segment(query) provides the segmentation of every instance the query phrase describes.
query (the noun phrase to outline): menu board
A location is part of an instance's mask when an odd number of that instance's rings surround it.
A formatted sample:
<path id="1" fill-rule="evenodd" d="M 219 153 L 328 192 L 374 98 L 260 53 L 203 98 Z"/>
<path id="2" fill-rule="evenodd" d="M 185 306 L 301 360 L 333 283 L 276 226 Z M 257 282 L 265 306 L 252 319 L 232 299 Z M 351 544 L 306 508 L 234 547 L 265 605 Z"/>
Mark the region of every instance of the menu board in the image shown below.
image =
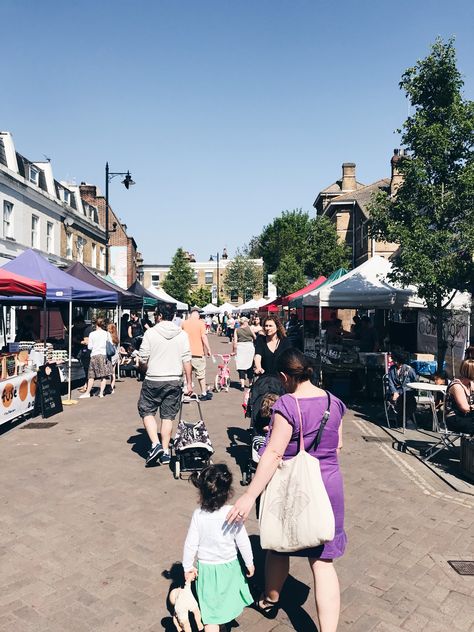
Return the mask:
<path id="1" fill-rule="evenodd" d="M 63 407 L 61 397 L 61 383 L 59 371 L 56 365 L 45 365 L 38 368 L 37 381 L 37 388 L 35 408 L 40 411 L 43 418 L 48 418 L 53 416 L 58 413 L 63 411 Z"/>
<path id="2" fill-rule="evenodd" d="M 36 371 L 29 371 L 0 382 L 0 424 L 9 422 L 32 411 L 35 405 L 36 385 Z"/>

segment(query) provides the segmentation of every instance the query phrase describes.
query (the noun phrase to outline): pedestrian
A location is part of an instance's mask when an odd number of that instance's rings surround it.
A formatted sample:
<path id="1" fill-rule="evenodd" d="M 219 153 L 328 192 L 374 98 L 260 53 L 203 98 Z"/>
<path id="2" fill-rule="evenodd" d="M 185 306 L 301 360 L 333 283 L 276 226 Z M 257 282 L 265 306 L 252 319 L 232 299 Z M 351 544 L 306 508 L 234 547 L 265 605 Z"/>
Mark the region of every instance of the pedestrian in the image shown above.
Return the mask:
<path id="1" fill-rule="evenodd" d="M 191 310 L 190 317 L 182 323 L 182 329 L 188 334 L 190 343 L 192 357 L 191 360 L 193 373 L 198 381 L 200 386 L 201 393 L 199 398 L 203 401 L 212 399 L 212 393 L 207 391 L 206 380 L 206 360 L 205 356 L 211 357 L 211 350 L 209 345 L 204 322 L 200 317 L 200 309 L 194 306 Z M 190 382 L 188 390 L 192 390 Z"/>
<path id="2" fill-rule="evenodd" d="M 206 315 L 205 320 L 206 333 L 208 334 L 211 331 L 212 319 L 210 315 Z"/>
<path id="3" fill-rule="evenodd" d="M 140 347 L 144 332 L 144 330 L 138 314 L 137 312 L 131 312 L 129 324 L 128 329 L 128 336 L 131 341 L 133 347 L 137 352 Z"/>
<path id="4" fill-rule="evenodd" d="M 281 353 L 292 346 L 290 342 L 287 338 L 285 330 L 278 316 L 274 315 L 268 315 L 263 322 L 264 336 L 258 336 L 256 340 L 254 361 L 256 374 L 276 374 L 276 360 Z"/>
<path id="5" fill-rule="evenodd" d="M 264 333 L 263 328 L 261 324 L 261 320 L 259 315 L 257 314 L 250 319 L 250 326 L 254 334 L 258 334 L 263 335 Z"/>
<path id="6" fill-rule="evenodd" d="M 402 423 L 403 419 L 403 411 L 405 406 L 405 412 L 406 418 L 412 418 L 416 410 L 416 400 L 415 393 L 407 387 L 408 383 L 417 381 L 416 373 L 412 367 L 405 363 L 405 355 L 401 352 L 392 352 L 392 358 L 394 363 L 390 368 L 387 375 L 388 393 L 388 398 L 397 414 L 397 419 L 398 423 Z"/>
<path id="7" fill-rule="evenodd" d="M 212 317 L 212 330 L 214 334 L 218 333 L 219 321 L 218 315 L 216 314 L 215 313 Z"/>
<path id="8" fill-rule="evenodd" d="M 94 384 L 95 379 L 100 379 L 100 388 L 99 397 L 103 398 L 107 378 L 112 374 L 112 366 L 111 361 L 107 358 L 106 347 L 107 340 L 111 342 L 110 334 L 105 329 L 104 319 L 98 317 L 95 322 L 95 329 L 88 335 L 88 348 L 90 351 L 90 362 L 88 372 L 88 381 L 86 391 L 79 398 L 89 398 L 91 395 L 91 390 Z"/>
<path id="9" fill-rule="evenodd" d="M 228 315 L 227 324 L 226 334 L 229 340 L 229 343 L 232 343 L 233 339 L 234 332 L 235 326 L 235 322 L 236 322 L 232 314 Z"/>
<path id="10" fill-rule="evenodd" d="M 117 329 L 114 323 L 110 323 L 107 327 L 107 331 L 109 332 L 112 344 L 115 349 L 115 353 L 111 359 L 112 368 L 111 379 L 111 394 L 113 394 L 115 390 L 116 374 L 116 368 L 120 358 L 120 347 L 118 334 Z"/>
<path id="11" fill-rule="evenodd" d="M 169 446 L 173 422 L 177 415 L 181 404 L 183 371 L 188 385 L 188 395 L 192 395 L 191 384 L 192 380 L 191 371 L 191 354 L 188 335 L 171 322 L 174 315 L 174 307 L 166 305 L 160 308 L 162 320 L 153 327 L 145 332 L 139 354 L 142 365 L 146 362 L 146 374 L 142 386 L 138 403 L 138 410 L 151 443 L 151 447 L 146 458 L 146 467 L 158 462 L 162 464 L 170 464 Z M 159 440 L 157 423 L 154 416 L 159 409 L 161 420 L 161 441 Z"/>
<path id="12" fill-rule="evenodd" d="M 347 540 L 344 528 L 344 500 L 342 475 L 338 463 L 338 455 L 342 447 L 342 418 L 345 412 L 345 406 L 339 399 L 316 387 L 311 383 L 312 369 L 307 358 L 299 350 L 291 348 L 281 354 L 277 360 L 277 367 L 286 393 L 273 405 L 270 426 L 254 478 L 247 490 L 237 501 L 227 516 L 229 523 L 242 522 L 247 518 L 255 502 L 274 475 L 281 461 L 293 458 L 298 452 L 300 419 L 301 415 L 305 451 L 319 460 L 322 479 L 330 500 L 335 520 L 335 534 L 334 539 L 319 546 L 290 553 L 267 552 L 265 571 L 265 590 L 256 603 L 256 608 L 266 617 L 273 618 L 277 613 L 281 591 L 289 573 L 289 556 L 308 557 L 314 580 L 316 608 L 319 620 L 319 632 L 336 632 L 340 608 L 340 592 L 338 578 L 332 561 L 344 554 Z M 330 414 L 318 447 L 314 449 L 315 442 L 328 401 Z"/>
<path id="13" fill-rule="evenodd" d="M 83 386 L 78 389 L 81 393 L 85 393 L 87 389 L 91 352 L 88 347 L 89 335 L 94 329 L 94 325 L 90 323 L 89 325 L 86 325 L 82 331 L 81 348 L 78 355 L 78 358 L 82 366 L 84 371 L 85 381 Z"/>
<path id="14" fill-rule="evenodd" d="M 223 336 L 227 336 L 227 324 L 229 316 L 228 312 L 226 310 L 222 316 L 221 327 L 221 333 Z"/>
<path id="15" fill-rule="evenodd" d="M 226 526 L 226 516 L 232 508 L 227 502 L 232 494 L 232 475 L 226 464 L 215 464 L 191 475 L 191 481 L 199 491 L 199 507 L 194 511 L 184 546 L 183 557 L 183 565 L 186 581 L 196 580 L 196 590 L 205 632 L 218 632 L 221 625 L 228 623 L 240 615 L 245 606 L 252 604 L 253 600 L 236 553 L 240 552 L 247 570 L 246 577 L 252 577 L 255 570 L 250 540 L 243 524 L 235 524 L 231 529 Z M 198 562 L 194 567 L 196 555 Z"/>
<path id="16" fill-rule="evenodd" d="M 246 317 L 240 317 L 240 327 L 234 331 L 233 346 L 233 352 L 236 353 L 236 366 L 239 376 L 241 390 L 245 391 L 246 379 L 248 380 L 248 387 L 250 387 L 253 376 L 253 363 L 255 351 L 254 340 L 255 342 L 255 335 L 249 325 L 249 319 Z"/>
<path id="17" fill-rule="evenodd" d="M 446 397 L 446 427 L 451 431 L 457 433 L 462 433 L 468 435 L 474 435 L 474 359 L 468 359 L 462 361 L 459 372 L 459 377 L 454 379 L 447 388 Z"/>

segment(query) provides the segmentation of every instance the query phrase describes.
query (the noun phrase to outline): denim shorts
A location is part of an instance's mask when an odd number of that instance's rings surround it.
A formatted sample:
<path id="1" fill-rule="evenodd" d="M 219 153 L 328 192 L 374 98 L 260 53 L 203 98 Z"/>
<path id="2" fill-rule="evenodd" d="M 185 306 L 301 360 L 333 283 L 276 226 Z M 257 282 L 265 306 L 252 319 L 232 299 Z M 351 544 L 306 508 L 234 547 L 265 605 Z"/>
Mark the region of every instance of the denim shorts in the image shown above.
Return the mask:
<path id="1" fill-rule="evenodd" d="M 161 419 L 167 419 L 174 420 L 179 411 L 182 397 L 182 380 L 164 381 L 154 381 L 146 379 L 143 382 L 140 395 L 138 402 L 138 412 L 142 418 L 149 415 L 155 416 L 159 408 Z"/>

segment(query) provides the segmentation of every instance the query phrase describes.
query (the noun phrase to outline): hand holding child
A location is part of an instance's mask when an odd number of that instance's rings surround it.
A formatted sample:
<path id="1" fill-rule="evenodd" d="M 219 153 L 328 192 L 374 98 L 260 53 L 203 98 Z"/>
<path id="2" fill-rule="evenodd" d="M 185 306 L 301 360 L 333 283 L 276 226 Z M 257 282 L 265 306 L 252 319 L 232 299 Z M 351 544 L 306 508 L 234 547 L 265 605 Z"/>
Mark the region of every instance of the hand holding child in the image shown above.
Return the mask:
<path id="1" fill-rule="evenodd" d="M 198 572 L 196 568 L 194 567 L 192 567 L 189 571 L 185 571 L 184 576 L 185 576 L 185 580 L 186 582 L 190 581 L 194 581 L 197 577 L 198 576 Z"/>

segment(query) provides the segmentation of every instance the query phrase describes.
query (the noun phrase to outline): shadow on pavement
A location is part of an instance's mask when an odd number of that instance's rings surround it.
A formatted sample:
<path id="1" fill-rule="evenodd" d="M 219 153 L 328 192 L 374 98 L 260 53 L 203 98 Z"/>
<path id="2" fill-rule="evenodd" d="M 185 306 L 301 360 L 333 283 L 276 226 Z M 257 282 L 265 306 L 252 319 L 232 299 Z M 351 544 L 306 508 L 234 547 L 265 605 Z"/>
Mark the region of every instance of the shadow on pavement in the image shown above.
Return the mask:
<path id="1" fill-rule="evenodd" d="M 293 627 L 298 632 L 318 632 L 318 629 L 310 616 L 302 607 L 308 597 L 310 590 L 308 586 L 295 578 L 290 573 L 284 585 L 280 600 L 280 608 L 285 612 Z M 265 559 L 265 551 L 261 549 L 259 536 L 255 535 L 250 535 L 256 570 L 254 580 L 253 594 L 256 600 L 262 594 L 265 581 L 264 577 Z"/>
<path id="2" fill-rule="evenodd" d="M 127 443 L 132 445 L 131 451 L 139 455 L 141 458 L 146 459 L 148 451 L 150 448 L 150 441 L 146 432 L 144 428 L 137 428 L 137 434 L 130 437 L 127 441 Z"/>
<path id="3" fill-rule="evenodd" d="M 242 472 L 243 472 L 250 457 L 250 445 L 249 434 L 245 429 L 237 427 L 228 427 L 227 432 L 231 444 L 226 448 L 226 452 L 232 457 Z"/>

